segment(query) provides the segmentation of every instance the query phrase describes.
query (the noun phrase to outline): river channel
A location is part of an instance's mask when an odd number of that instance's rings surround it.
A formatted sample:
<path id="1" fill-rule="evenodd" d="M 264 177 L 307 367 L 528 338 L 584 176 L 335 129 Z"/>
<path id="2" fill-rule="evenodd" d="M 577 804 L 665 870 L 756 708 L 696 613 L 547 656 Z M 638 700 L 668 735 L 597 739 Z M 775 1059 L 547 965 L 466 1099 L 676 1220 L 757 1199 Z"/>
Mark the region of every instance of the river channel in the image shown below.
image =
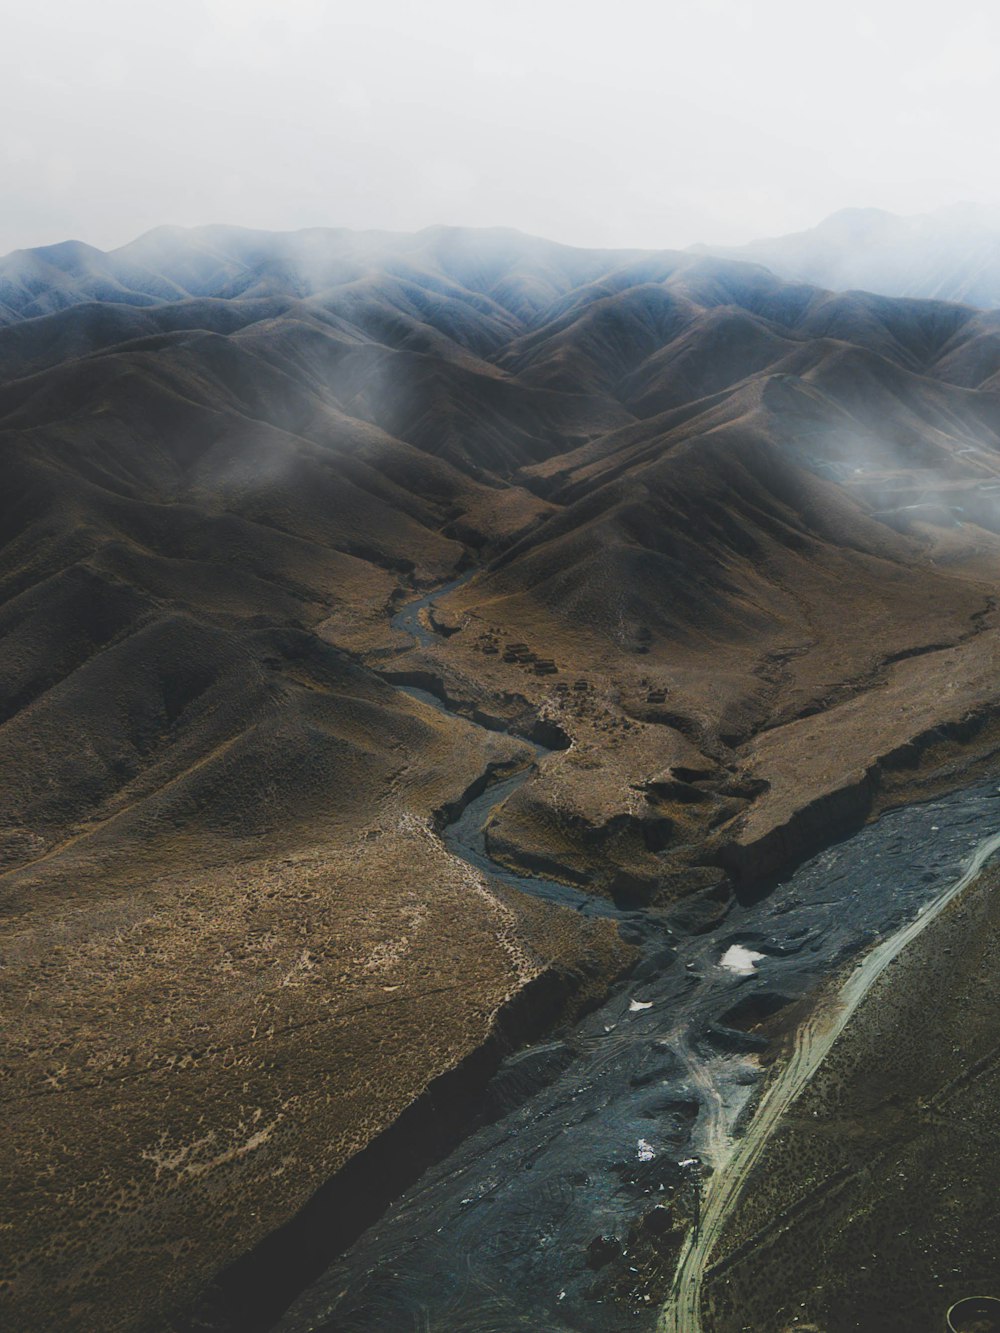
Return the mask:
<path id="1" fill-rule="evenodd" d="M 993 780 L 930 802 L 896 809 L 799 866 L 760 901 L 734 904 L 722 922 L 703 934 L 685 933 L 659 914 L 620 909 L 606 900 L 544 879 L 514 874 L 487 856 L 482 830 L 491 812 L 530 776 L 530 769 L 490 787 L 441 833 L 450 850 L 503 883 L 577 911 L 617 918 L 620 932 L 641 951 L 637 967 L 574 1030 L 527 1047 L 505 1060 L 486 1094 L 492 1112 L 446 1158 L 431 1168 L 300 1297 L 277 1325 L 282 1333 L 502 1333 L 568 1330 L 603 1332 L 656 1327 L 663 1303 L 629 1262 L 629 1245 L 663 1200 L 700 1197 L 713 1172 L 733 1156 L 733 1137 L 762 1077 L 763 1038 L 746 1030 L 752 1017 L 777 1011 L 855 963 L 930 908 L 957 880 L 975 852 L 1000 826 L 1000 790 Z M 399 610 L 392 622 L 425 645 L 433 636 L 419 615 L 447 590 L 442 588 Z M 436 697 L 414 690 L 426 703 L 446 707 Z M 546 749 L 536 744 L 536 764 L 546 763 Z"/>

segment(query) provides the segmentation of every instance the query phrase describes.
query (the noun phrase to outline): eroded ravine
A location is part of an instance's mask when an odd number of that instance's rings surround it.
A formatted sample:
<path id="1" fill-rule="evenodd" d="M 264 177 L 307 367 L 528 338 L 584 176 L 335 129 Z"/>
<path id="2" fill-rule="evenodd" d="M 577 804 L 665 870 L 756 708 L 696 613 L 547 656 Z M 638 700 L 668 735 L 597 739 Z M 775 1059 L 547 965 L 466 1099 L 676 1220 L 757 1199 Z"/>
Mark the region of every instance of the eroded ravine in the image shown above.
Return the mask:
<path id="1" fill-rule="evenodd" d="M 506 1059 L 487 1092 L 490 1115 L 443 1160 L 428 1170 L 292 1307 L 278 1326 L 285 1333 L 321 1330 L 482 1330 L 610 1330 L 655 1327 L 678 1253 L 687 1270 L 671 1328 L 695 1333 L 701 1269 L 737 1184 L 752 1164 L 754 1138 L 734 1134 L 762 1081 L 762 1039 L 750 1030 L 752 1015 L 778 1011 L 863 957 L 863 976 L 893 940 L 904 940 L 950 892 L 971 855 L 997 843 L 997 788 L 993 782 L 919 806 L 895 810 L 802 865 L 759 902 L 734 904 L 722 921 L 704 934 L 687 934 L 668 916 L 621 910 L 605 899 L 541 878 L 515 874 L 489 857 L 481 832 L 491 813 L 533 770 L 529 767 L 488 787 L 440 831 L 450 850 L 502 883 L 562 905 L 615 917 L 624 936 L 641 949 L 641 962 L 606 1002 L 566 1035 L 539 1042 Z M 426 646 L 434 637 L 418 617 L 454 584 L 402 607 L 392 621 Z M 757 955 L 742 971 L 721 964 L 734 943 Z M 778 1079 L 762 1099 L 751 1125 L 776 1106 Z M 425 702 L 452 712 L 442 699 L 420 693 Z M 545 747 L 535 745 L 537 762 L 545 763 Z"/>

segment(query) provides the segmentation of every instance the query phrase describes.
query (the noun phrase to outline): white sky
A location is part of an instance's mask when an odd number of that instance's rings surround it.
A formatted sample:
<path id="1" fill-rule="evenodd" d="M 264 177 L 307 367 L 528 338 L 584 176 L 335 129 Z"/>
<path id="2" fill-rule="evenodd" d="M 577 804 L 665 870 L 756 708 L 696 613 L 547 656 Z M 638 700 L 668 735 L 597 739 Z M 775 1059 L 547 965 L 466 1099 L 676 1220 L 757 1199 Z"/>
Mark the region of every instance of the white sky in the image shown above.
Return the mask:
<path id="1" fill-rule="evenodd" d="M 969 199 L 1000 205 L 994 143 L 1000 86 L 1000 6 L 985 0 L 838 0 L 613 0 L 357 0 L 0 0 L 0 251 L 75 237 L 108 249 L 160 223 L 228 222 L 280 229 L 314 225 L 413 229 L 434 223 L 508 225 L 577 244 L 684 246 L 699 240 L 730 243 L 810 226 L 840 206 L 871 205 L 911 214 Z"/>

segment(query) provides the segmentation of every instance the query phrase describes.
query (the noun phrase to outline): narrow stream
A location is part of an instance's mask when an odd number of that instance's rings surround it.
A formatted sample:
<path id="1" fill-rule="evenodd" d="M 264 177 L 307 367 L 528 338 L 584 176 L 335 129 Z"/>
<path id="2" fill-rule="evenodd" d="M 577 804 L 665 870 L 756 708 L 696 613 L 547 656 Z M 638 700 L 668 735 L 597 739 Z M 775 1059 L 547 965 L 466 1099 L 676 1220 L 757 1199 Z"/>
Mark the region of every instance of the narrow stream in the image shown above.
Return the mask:
<path id="1" fill-rule="evenodd" d="M 528 767 L 518 773 L 490 785 L 483 793 L 468 804 L 457 818 L 442 830 L 442 837 L 450 850 L 499 882 L 550 902 L 576 909 L 584 914 L 632 921 L 636 929 L 662 929 L 661 924 L 647 913 L 621 910 L 607 899 L 540 876 L 517 874 L 489 856 L 486 846 L 485 828 L 491 814 L 532 775 L 533 769 Z M 392 628 L 409 633 L 419 646 L 428 646 L 437 640 L 435 634 L 424 626 L 420 617 L 424 609 L 432 610 L 437 600 L 469 581 L 475 570 L 405 605 L 391 617 Z M 416 686 L 399 686 L 403 691 L 446 714 L 455 715 L 436 695 Z M 544 745 L 524 737 L 518 737 L 535 751 L 537 763 L 554 752 Z"/>
<path id="2" fill-rule="evenodd" d="M 803 864 L 758 903 L 734 905 L 722 923 L 706 933 L 686 936 L 656 914 L 622 911 L 600 898 L 542 879 L 514 874 L 488 858 L 481 833 L 490 812 L 531 774 L 528 770 L 487 789 L 442 835 L 452 851 L 505 884 L 578 910 L 616 917 L 623 936 L 640 947 L 640 963 L 604 1004 L 564 1035 L 530 1046 L 505 1060 L 487 1092 L 492 1116 L 422 1178 L 297 1300 L 277 1326 L 281 1333 L 418 1333 L 510 1333 L 514 1330 L 613 1331 L 656 1326 L 658 1293 L 647 1285 L 642 1256 L 668 1213 L 657 1206 L 674 1195 L 694 1199 L 714 1160 L 724 1157 L 738 1119 L 761 1076 L 761 1038 L 745 1030 L 754 1018 L 779 1010 L 914 916 L 952 881 L 977 844 L 1000 825 L 996 782 L 891 812 Z M 449 589 L 440 589 L 398 611 L 392 623 L 416 635 L 418 611 Z"/>

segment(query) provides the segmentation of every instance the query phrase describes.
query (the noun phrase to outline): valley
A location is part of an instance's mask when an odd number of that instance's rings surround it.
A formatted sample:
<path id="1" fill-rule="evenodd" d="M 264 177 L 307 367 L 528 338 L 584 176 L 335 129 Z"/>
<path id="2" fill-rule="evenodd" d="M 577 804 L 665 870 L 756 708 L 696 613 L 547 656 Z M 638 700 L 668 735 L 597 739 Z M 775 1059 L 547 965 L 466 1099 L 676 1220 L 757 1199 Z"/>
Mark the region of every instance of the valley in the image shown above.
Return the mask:
<path id="1" fill-rule="evenodd" d="M 965 305 L 823 290 L 739 261 L 678 252 L 577 250 L 504 230 L 273 233 L 211 227 L 159 229 L 114 252 L 69 242 L 0 259 L 0 784 L 0 954 L 4 967 L 5 1257 L 0 1316 L 12 1330 L 551 1328 L 654 1327 L 681 1260 L 688 1322 L 722 1308 L 708 1251 L 743 1215 L 714 1203 L 754 1105 L 766 1106 L 829 989 L 928 913 L 993 835 L 1000 728 L 997 579 L 1000 568 L 1000 377 L 994 313 Z M 699 1214 L 720 1230 L 686 1239 Z"/>

